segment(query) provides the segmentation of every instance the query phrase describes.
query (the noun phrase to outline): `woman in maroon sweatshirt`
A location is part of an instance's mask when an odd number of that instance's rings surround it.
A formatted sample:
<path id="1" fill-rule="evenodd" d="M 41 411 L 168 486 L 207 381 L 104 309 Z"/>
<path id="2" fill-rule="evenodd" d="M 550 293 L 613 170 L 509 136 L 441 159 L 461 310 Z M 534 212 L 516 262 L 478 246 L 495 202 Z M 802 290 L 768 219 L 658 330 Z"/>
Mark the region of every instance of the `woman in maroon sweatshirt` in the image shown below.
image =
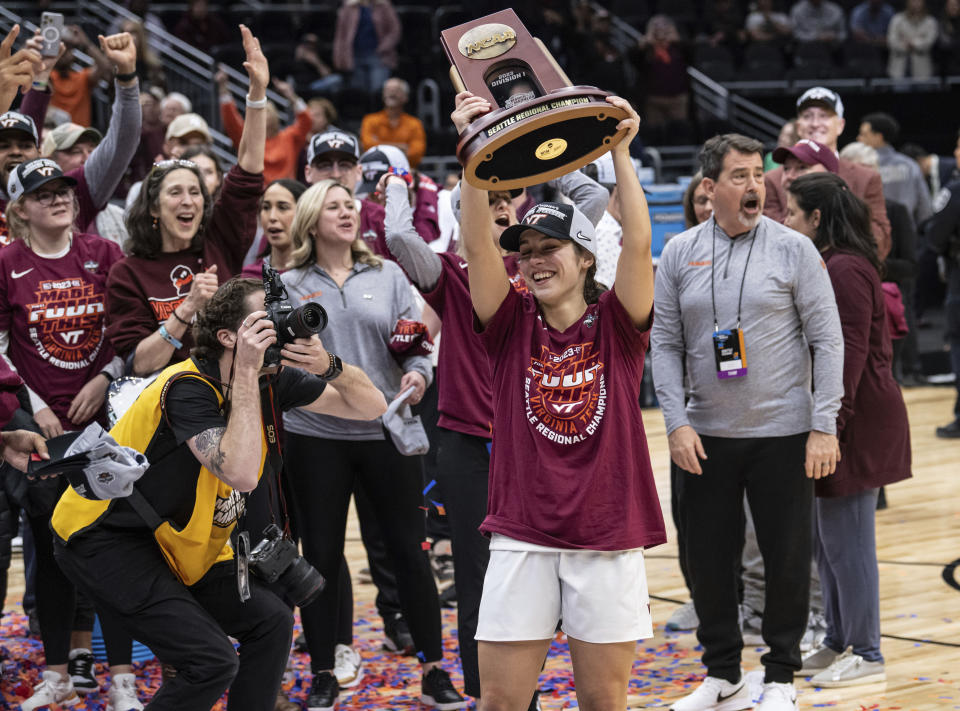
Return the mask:
<path id="1" fill-rule="evenodd" d="M 256 233 L 259 198 L 263 190 L 265 131 L 265 92 L 269 79 L 269 68 L 258 41 L 245 26 L 241 26 L 249 83 L 247 118 L 238 151 L 238 163 L 227 173 L 215 205 L 208 194 L 199 168 L 193 161 L 167 160 L 153 166 L 127 219 L 130 256 L 119 263 L 109 272 L 107 306 L 108 338 L 136 375 L 147 375 L 188 356 L 192 341 L 189 328 L 195 316 L 222 283 L 241 271 L 243 259 Z"/>
<path id="2" fill-rule="evenodd" d="M 880 276 L 881 267 L 871 229 L 869 211 L 865 203 L 851 193 L 845 182 L 834 174 L 813 174 L 797 178 L 788 189 L 786 225 L 810 237 L 820 250 L 833 286 L 844 335 L 843 397 L 836 424 L 842 455 L 834 475 L 816 482 L 816 555 L 823 591 L 827 631 L 822 646 L 805 657 L 801 675 L 813 677 L 810 683 L 823 687 L 843 687 L 885 680 L 884 662 L 880 650 L 879 590 L 874 518 L 879 487 L 911 477 L 911 452 L 906 408 L 891 369 L 892 349 Z"/>

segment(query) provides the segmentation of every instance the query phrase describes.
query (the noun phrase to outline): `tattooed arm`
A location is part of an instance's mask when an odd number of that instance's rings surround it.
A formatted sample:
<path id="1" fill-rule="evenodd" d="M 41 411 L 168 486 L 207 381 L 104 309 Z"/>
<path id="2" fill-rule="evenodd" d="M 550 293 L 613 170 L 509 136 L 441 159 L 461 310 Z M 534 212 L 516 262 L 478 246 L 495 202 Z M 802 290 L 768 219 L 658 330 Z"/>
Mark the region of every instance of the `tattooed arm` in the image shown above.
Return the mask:
<path id="1" fill-rule="evenodd" d="M 261 471 L 261 420 L 260 397 L 256 371 L 238 370 L 233 379 L 231 398 L 231 407 L 226 427 L 211 427 L 188 439 L 188 446 L 203 466 L 228 485 L 242 492 L 252 491 L 257 485 Z"/>

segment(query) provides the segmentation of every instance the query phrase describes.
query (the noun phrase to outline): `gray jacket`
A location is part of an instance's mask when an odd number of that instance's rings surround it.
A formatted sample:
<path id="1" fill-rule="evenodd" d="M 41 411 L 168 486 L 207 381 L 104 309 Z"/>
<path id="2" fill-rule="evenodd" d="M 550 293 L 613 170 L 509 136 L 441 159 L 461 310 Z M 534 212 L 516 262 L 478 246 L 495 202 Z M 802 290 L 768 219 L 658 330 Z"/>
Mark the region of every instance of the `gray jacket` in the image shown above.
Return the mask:
<path id="1" fill-rule="evenodd" d="M 834 435 L 843 388 L 842 379 L 844 344 L 834 293 L 826 268 L 812 240 L 764 216 L 754 232 L 731 240 L 712 219 L 674 237 L 663 250 L 656 275 L 651 349 L 654 379 L 668 434 L 680 426 L 691 425 L 698 434 L 735 438 L 788 436 L 813 429 Z M 743 277 L 742 325 L 748 374 L 744 377 L 718 380 L 713 343 L 714 320 L 711 296 L 712 272 L 719 329 L 736 328 L 737 306 Z M 689 378 L 689 402 L 684 406 L 684 372 Z M 745 274 L 744 270 L 752 240 L 755 244 Z"/>
<path id="2" fill-rule="evenodd" d="M 321 304 L 328 313 L 328 325 L 320 335 L 326 349 L 342 358 L 344 362 L 360 367 L 390 402 L 399 392 L 401 378 L 406 371 L 421 372 L 429 386 L 432 380 L 432 365 L 428 356 L 406 357 L 400 366 L 387 347 L 398 319 L 421 320 L 421 309 L 416 305 L 410 284 L 399 267 L 393 262 L 385 261 L 381 268 L 357 263 L 341 287 L 319 267 L 314 264 L 285 272 L 282 278 L 294 307 L 312 301 Z M 358 440 L 383 440 L 384 436 L 381 421 L 358 421 L 317 414 L 299 408 L 284 413 L 284 427 L 290 432 L 329 439 Z"/>
<path id="3" fill-rule="evenodd" d="M 905 205 L 913 218 L 915 226 L 918 227 L 933 215 L 932 202 L 928 186 L 919 165 L 912 159 L 888 146 L 877 148 L 878 168 L 883 186 L 884 197 Z"/>

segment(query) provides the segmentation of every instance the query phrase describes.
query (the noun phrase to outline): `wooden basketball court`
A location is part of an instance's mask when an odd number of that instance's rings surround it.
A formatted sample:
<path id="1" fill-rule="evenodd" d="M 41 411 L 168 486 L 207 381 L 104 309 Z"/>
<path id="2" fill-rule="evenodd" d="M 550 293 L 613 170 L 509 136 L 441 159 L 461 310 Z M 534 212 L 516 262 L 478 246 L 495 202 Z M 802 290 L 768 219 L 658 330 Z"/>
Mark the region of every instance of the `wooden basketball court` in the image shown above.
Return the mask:
<path id="1" fill-rule="evenodd" d="M 827 708 L 862 711 L 960 709 L 960 440 L 935 439 L 934 428 L 950 420 L 954 395 L 953 388 L 920 388 L 905 391 L 913 443 L 913 478 L 887 489 L 889 508 L 877 514 L 883 644 L 888 679 L 885 683 L 835 690 L 816 690 L 798 679 L 799 703 L 801 709 Z M 696 686 L 702 674 L 694 633 L 664 633 L 663 624 L 677 605 L 688 598 L 677 564 L 675 537 L 669 513 L 668 452 L 662 417 L 656 409 L 643 414 L 670 542 L 648 552 L 647 567 L 656 637 L 640 644 L 629 704 L 630 709 L 664 708 Z M 370 623 L 357 619 L 357 646 L 367 660 L 368 676 L 362 695 L 343 694 L 339 708 L 416 708 L 408 691 L 376 686 L 387 670 L 398 666 L 409 667 L 410 686 L 416 686 L 416 660 L 387 659 L 375 653 L 380 643 L 379 625 L 370 607 L 376 588 L 354 581 L 359 617 L 370 617 Z M 550 658 L 543 707 L 548 710 L 577 707 L 571 684 L 562 681 L 571 668 L 563 653 Z M 346 552 L 354 574 L 367 565 L 354 515 L 350 519 Z M 7 603 L 10 608 L 23 593 L 22 560 L 15 556 Z M 747 649 L 743 663 L 748 672 L 760 669 L 758 649 Z M 452 615 L 445 612 L 445 635 L 454 621 Z"/>

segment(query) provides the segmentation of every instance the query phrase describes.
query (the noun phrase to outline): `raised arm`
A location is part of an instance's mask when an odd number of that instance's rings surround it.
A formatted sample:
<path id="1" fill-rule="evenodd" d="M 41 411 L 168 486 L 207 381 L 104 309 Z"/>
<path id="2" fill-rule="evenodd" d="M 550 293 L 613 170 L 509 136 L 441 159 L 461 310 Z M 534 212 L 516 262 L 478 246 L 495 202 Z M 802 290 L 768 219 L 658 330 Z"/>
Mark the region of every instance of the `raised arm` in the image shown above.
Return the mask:
<path id="1" fill-rule="evenodd" d="M 117 90 L 112 109 L 111 120 L 103 140 L 92 152 L 84 166 L 84 173 L 93 205 L 97 212 L 104 207 L 115 191 L 137 150 L 141 133 L 142 111 L 139 102 L 139 80 L 135 77 L 124 81 L 115 81 Z M 128 75 L 136 72 L 136 48 L 130 33 L 122 33 L 106 37 L 99 36 L 99 41 L 107 58 L 116 69 L 117 75 Z"/>
<path id="2" fill-rule="evenodd" d="M 441 259 L 420 236 L 413 224 L 413 211 L 409 203 L 407 186 L 404 180 L 398 176 L 387 173 L 381 179 L 376 189 L 386 195 L 384 227 L 387 246 L 393 256 L 419 289 L 425 292 L 434 290 L 442 271 Z"/>
<path id="3" fill-rule="evenodd" d="M 248 74 L 249 84 L 247 109 L 243 130 L 238 148 L 238 165 L 249 173 L 258 174 L 263 172 L 266 135 L 266 103 L 258 107 L 249 104 L 264 101 L 270 78 L 268 62 L 260 47 L 259 41 L 244 24 L 240 26 L 246 60 L 242 65 Z"/>
<path id="4" fill-rule="evenodd" d="M 651 226 L 647 202 L 629 154 L 629 145 L 639 128 L 639 116 L 626 100 L 618 97 L 608 97 L 606 101 L 628 112 L 629 116 L 618 124 L 618 129 L 627 129 L 626 135 L 612 151 L 621 207 L 622 247 L 617 267 L 614 291 L 637 328 L 646 328 L 649 323 L 653 304 L 654 282 L 651 249 Z"/>
<path id="5" fill-rule="evenodd" d="M 469 268 L 469 284 L 473 306 L 481 324 L 485 326 L 494 315 L 509 292 L 510 287 L 507 274 L 499 251 L 491 237 L 487 192 L 471 185 L 465 178 L 461 183 L 461 235 Z M 474 118 L 490 110 L 489 102 L 468 92 L 461 92 L 456 97 L 456 107 L 451 116 L 458 133 L 463 133 Z"/>

